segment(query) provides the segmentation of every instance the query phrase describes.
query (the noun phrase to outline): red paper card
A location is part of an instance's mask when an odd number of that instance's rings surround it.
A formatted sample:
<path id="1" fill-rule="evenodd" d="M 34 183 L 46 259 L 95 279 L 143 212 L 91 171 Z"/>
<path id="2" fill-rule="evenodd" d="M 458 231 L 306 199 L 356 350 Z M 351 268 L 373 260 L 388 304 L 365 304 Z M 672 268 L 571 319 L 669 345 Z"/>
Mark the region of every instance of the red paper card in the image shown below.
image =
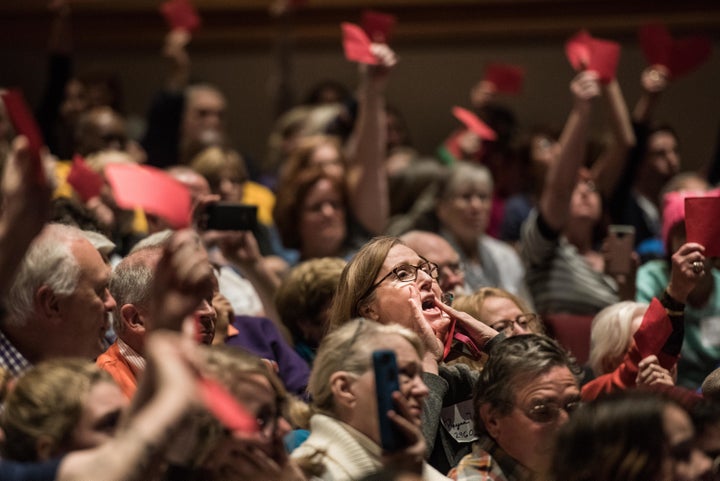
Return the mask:
<path id="1" fill-rule="evenodd" d="M 201 25 L 201 20 L 193 4 L 188 0 L 169 0 L 160 5 L 160 10 L 171 29 L 184 29 L 191 33 L 197 29 Z"/>
<path id="2" fill-rule="evenodd" d="M 452 109 L 452 114 L 470 130 L 477 134 L 481 139 L 493 141 L 497 139 L 496 133 L 473 113 L 463 108 L 457 106 Z"/>
<path id="3" fill-rule="evenodd" d="M 565 46 L 566 54 L 572 66 L 578 71 L 586 69 L 597 72 L 601 82 L 608 83 L 615 77 L 620 54 L 620 45 L 616 42 L 591 37 L 587 31 L 582 30 L 568 41 Z"/>
<path id="4" fill-rule="evenodd" d="M 699 243 L 705 247 L 705 257 L 720 257 L 720 221 L 720 197 L 716 196 L 696 197 L 689 197 L 685 199 L 685 221 L 687 241 Z"/>
<path id="5" fill-rule="evenodd" d="M 232 395 L 223 385 L 216 381 L 208 378 L 201 378 L 199 381 L 200 394 L 206 408 L 228 429 L 233 432 L 254 433 L 259 431 L 258 423 L 255 417 L 250 414 L 246 408 L 235 399 Z"/>
<path id="6" fill-rule="evenodd" d="M 13 89 L 2 92 L 0 96 L 4 104 L 7 115 L 17 135 L 22 135 L 28 139 L 32 165 L 31 167 L 38 185 L 45 185 L 47 181 L 45 177 L 40 151 L 44 144 L 40 130 L 20 90 Z"/>
<path id="7" fill-rule="evenodd" d="M 343 33 L 343 44 L 345 55 L 348 60 L 366 64 L 375 65 L 379 63 L 376 57 L 370 51 L 371 42 L 367 35 L 361 27 L 351 23 L 343 22 L 341 26 Z"/>
<path id="8" fill-rule="evenodd" d="M 163 218 L 175 229 L 189 227 L 191 219 L 191 198 L 188 189 L 179 182 L 163 171 L 149 166 L 142 166 L 135 164 L 110 164 L 105 167 L 104 174 L 111 186 L 115 200 L 119 207 L 126 209 L 140 207 L 149 213 Z"/>
<path id="9" fill-rule="evenodd" d="M 662 65 L 668 68 L 672 77 L 678 77 L 690 73 L 708 60 L 712 50 L 712 46 L 710 38 L 706 36 L 694 36 L 681 39 L 674 39 L 666 28 L 662 25 L 653 24 L 644 26 L 639 30 L 639 39 L 646 58 L 651 65 Z"/>
<path id="10" fill-rule="evenodd" d="M 99 196 L 104 183 L 102 176 L 88 167 L 81 155 L 77 154 L 73 157 L 73 162 L 72 167 L 67 177 L 67 181 L 80 196 L 83 202 L 87 202 L 91 198 Z"/>
<path id="11" fill-rule="evenodd" d="M 485 71 L 484 80 L 492 83 L 495 87 L 498 93 L 517 94 L 522 91 L 524 76 L 525 72 L 523 68 L 515 65 L 498 63 L 491 63 L 486 66 Z"/>
<path id="12" fill-rule="evenodd" d="M 397 21 L 395 16 L 371 10 L 365 10 L 362 14 L 361 26 L 373 42 L 382 43 L 388 43 L 391 37 Z"/>

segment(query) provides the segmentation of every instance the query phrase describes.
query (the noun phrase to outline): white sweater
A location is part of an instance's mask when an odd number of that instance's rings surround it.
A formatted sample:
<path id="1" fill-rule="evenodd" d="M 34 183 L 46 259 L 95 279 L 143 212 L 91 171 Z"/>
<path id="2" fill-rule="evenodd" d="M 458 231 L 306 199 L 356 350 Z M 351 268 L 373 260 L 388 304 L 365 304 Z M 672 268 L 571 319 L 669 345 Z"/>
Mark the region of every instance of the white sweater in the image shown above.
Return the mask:
<path id="1" fill-rule="evenodd" d="M 312 478 L 316 481 L 357 481 L 368 475 L 382 470 L 381 455 L 383 449 L 370 439 L 350 426 L 329 416 L 318 414 L 314 414 L 310 421 L 310 429 L 311 433 L 307 440 L 291 454 L 293 459 L 319 456 L 320 461 L 326 468 L 324 473 L 319 477 Z M 423 481 L 445 481 L 449 479 L 430 466 L 425 462 L 423 472 Z"/>

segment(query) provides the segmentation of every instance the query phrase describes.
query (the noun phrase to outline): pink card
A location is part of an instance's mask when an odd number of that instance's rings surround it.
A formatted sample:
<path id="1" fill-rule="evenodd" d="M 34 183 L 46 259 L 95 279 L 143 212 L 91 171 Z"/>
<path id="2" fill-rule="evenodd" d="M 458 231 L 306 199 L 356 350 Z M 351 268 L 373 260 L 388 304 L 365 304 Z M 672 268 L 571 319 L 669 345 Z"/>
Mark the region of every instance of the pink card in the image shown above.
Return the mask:
<path id="1" fill-rule="evenodd" d="M 104 174 L 111 186 L 115 200 L 119 207 L 126 209 L 132 209 L 140 207 L 149 213 L 163 218 L 175 229 L 189 227 L 191 219 L 191 198 L 187 188 L 162 170 L 153 167 L 134 164 L 110 164 L 105 167 Z"/>
<path id="2" fill-rule="evenodd" d="M 362 14 L 361 26 L 373 42 L 382 43 L 388 43 L 391 37 L 397 21 L 395 16 L 371 10 L 364 10 Z"/>
<path id="3" fill-rule="evenodd" d="M 40 151 L 44 144 L 40 130 L 27 104 L 21 91 L 16 89 L 4 91 L 0 96 L 4 104 L 7 115 L 17 135 L 21 135 L 27 138 L 29 145 L 32 167 L 38 185 L 45 185 L 47 181 L 45 177 Z"/>
<path id="4" fill-rule="evenodd" d="M 672 77 L 677 77 L 685 75 L 695 70 L 709 59 L 712 49 L 712 44 L 710 38 L 706 36 L 695 36 L 678 39 L 674 39 L 666 28 L 662 25 L 653 24 L 642 27 L 639 32 L 639 36 L 642 48 L 646 58 L 651 65 L 662 65 L 668 68 Z"/>
<path id="5" fill-rule="evenodd" d="M 73 160 L 72 167 L 67 177 L 67 181 L 79 195 L 83 202 L 87 202 L 91 198 L 99 196 L 104 183 L 102 176 L 88 167 L 81 155 L 75 154 Z"/>
<path id="6" fill-rule="evenodd" d="M 620 45 L 616 42 L 594 38 L 586 31 L 582 30 L 566 43 L 566 54 L 572 66 L 578 71 L 586 69 L 597 72 L 602 83 L 609 83 L 615 76 L 620 54 Z"/>
<path id="7" fill-rule="evenodd" d="M 251 415 L 245 407 L 237 401 L 229 391 L 221 384 L 213 379 L 205 378 L 201 378 L 198 382 L 202 399 L 206 409 L 210 412 L 228 429 L 234 432 L 251 433 L 255 433 L 259 431 L 258 423 L 255 417 Z"/>
<path id="8" fill-rule="evenodd" d="M 188 0 L 169 0 L 161 4 L 160 10 L 171 29 L 182 29 L 191 33 L 198 29 L 201 23 L 201 20 L 193 4 Z"/>
<path id="9" fill-rule="evenodd" d="M 455 106 L 452 110 L 453 115 L 460 121 L 470 130 L 477 134 L 482 139 L 492 141 L 497 139 L 496 133 L 473 113 L 461 107 Z"/>
<path id="10" fill-rule="evenodd" d="M 344 22 L 341 26 L 343 34 L 343 44 L 345 55 L 348 60 L 366 64 L 375 65 L 379 63 L 376 57 L 370 51 L 371 42 L 364 30 L 355 24 Z"/>
<path id="11" fill-rule="evenodd" d="M 699 243 L 705 247 L 705 257 L 720 257 L 720 221 L 720 197 L 716 196 L 696 197 L 689 197 L 685 199 L 685 221 L 687 241 Z"/>
<path id="12" fill-rule="evenodd" d="M 519 94 L 522 90 L 525 72 L 523 68 L 515 65 L 498 63 L 492 63 L 487 65 L 485 69 L 484 80 L 492 83 L 495 87 L 497 92 L 509 94 Z"/>

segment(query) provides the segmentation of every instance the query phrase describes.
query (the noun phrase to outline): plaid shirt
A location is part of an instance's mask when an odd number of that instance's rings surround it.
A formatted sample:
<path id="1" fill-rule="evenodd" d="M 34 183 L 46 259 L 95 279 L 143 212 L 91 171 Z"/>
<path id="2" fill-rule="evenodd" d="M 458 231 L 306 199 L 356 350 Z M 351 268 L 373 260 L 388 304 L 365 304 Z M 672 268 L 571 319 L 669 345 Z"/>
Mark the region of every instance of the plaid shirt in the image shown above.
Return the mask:
<path id="1" fill-rule="evenodd" d="M 0 367 L 5 368 L 14 378 L 19 376 L 32 367 L 32 365 L 17 349 L 4 334 L 0 329 Z"/>
<path id="2" fill-rule="evenodd" d="M 530 472 L 511 457 L 487 435 L 481 435 L 480 439 L 473 444 L 472 453 L 462 458 L 458 465 L 449 472 L 448 477 L 458 481 L 522 481 L 530 479 Z"/>

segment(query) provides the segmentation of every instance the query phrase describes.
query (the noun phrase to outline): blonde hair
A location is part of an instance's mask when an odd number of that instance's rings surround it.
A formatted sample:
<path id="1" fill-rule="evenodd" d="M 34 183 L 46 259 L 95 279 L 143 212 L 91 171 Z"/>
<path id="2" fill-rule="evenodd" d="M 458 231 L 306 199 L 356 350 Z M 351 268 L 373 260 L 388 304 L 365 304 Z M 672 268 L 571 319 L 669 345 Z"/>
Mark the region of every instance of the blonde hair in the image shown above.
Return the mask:
<path id="1" fill-rule="evenodd" d="M 479 289 L 470 295 L 460 296 L 453 301 L 452 307 L 460 311 L 465 312 L 484 323 L 489 325 L 488 321 L 481 314 L 482 307 L 487 299 L 493 297 L 505 298 L 509 300 L 518 307 L 518 308 L 524 315 L 533 312 L 527 304 L 519 297 L 503 289 L 492 287 L 484 287 Z M 543 324 L 538 320 L 529 323 L 530 331 L 537 334 L 544 334 L 545 330 Z"/>
<path id="2" fill-rule="evenodd" d="M 592 321 L 589 358 L 588 363 L 594 374 L 598 376 L 612 371 L 621 363 L 624 356 L 630 346 L 633 334 L 632 323 L 633 319 L 647 310 L 648 304 L 627 301 L 623 301 L 607 307 L 600 311 Z"/>
<path id="3" fill-rule="evenodd" d="M 115 383 L 110 375 L 85 359 L 64 358 L 39 363 L 20 377 L 7 397 L 0 421 L 5 437 L 2 449 L 3 457 L 17 461 L 30 462 L 40 460 L 36 442 L 42 437 L 51 440 L 53 453 L 58 453 L 70 443 L 73 432 L 78 423 L 83 411 L 83 403 L 92 386 L 101 382 Z"/>
<path id="4" fill-rule="evenodd" d="M 335 417 L 335 409 L 334 398 L 329 381 L 332 374 L 341 371 L 345 371 L 361 375 L 371 367 L 371 354 L 374 346 L 379 339 L 395 336 L 401 337 L 410 343 L 421 359 L 424 353 L 424 348 L 418 336 L 410 330 L 395 324 L 384 325 L 364 318 L 356 318 L 326 335 L 319 348 L 308 384 L 308 391 L 311 397 L 313 410 Z"/>

